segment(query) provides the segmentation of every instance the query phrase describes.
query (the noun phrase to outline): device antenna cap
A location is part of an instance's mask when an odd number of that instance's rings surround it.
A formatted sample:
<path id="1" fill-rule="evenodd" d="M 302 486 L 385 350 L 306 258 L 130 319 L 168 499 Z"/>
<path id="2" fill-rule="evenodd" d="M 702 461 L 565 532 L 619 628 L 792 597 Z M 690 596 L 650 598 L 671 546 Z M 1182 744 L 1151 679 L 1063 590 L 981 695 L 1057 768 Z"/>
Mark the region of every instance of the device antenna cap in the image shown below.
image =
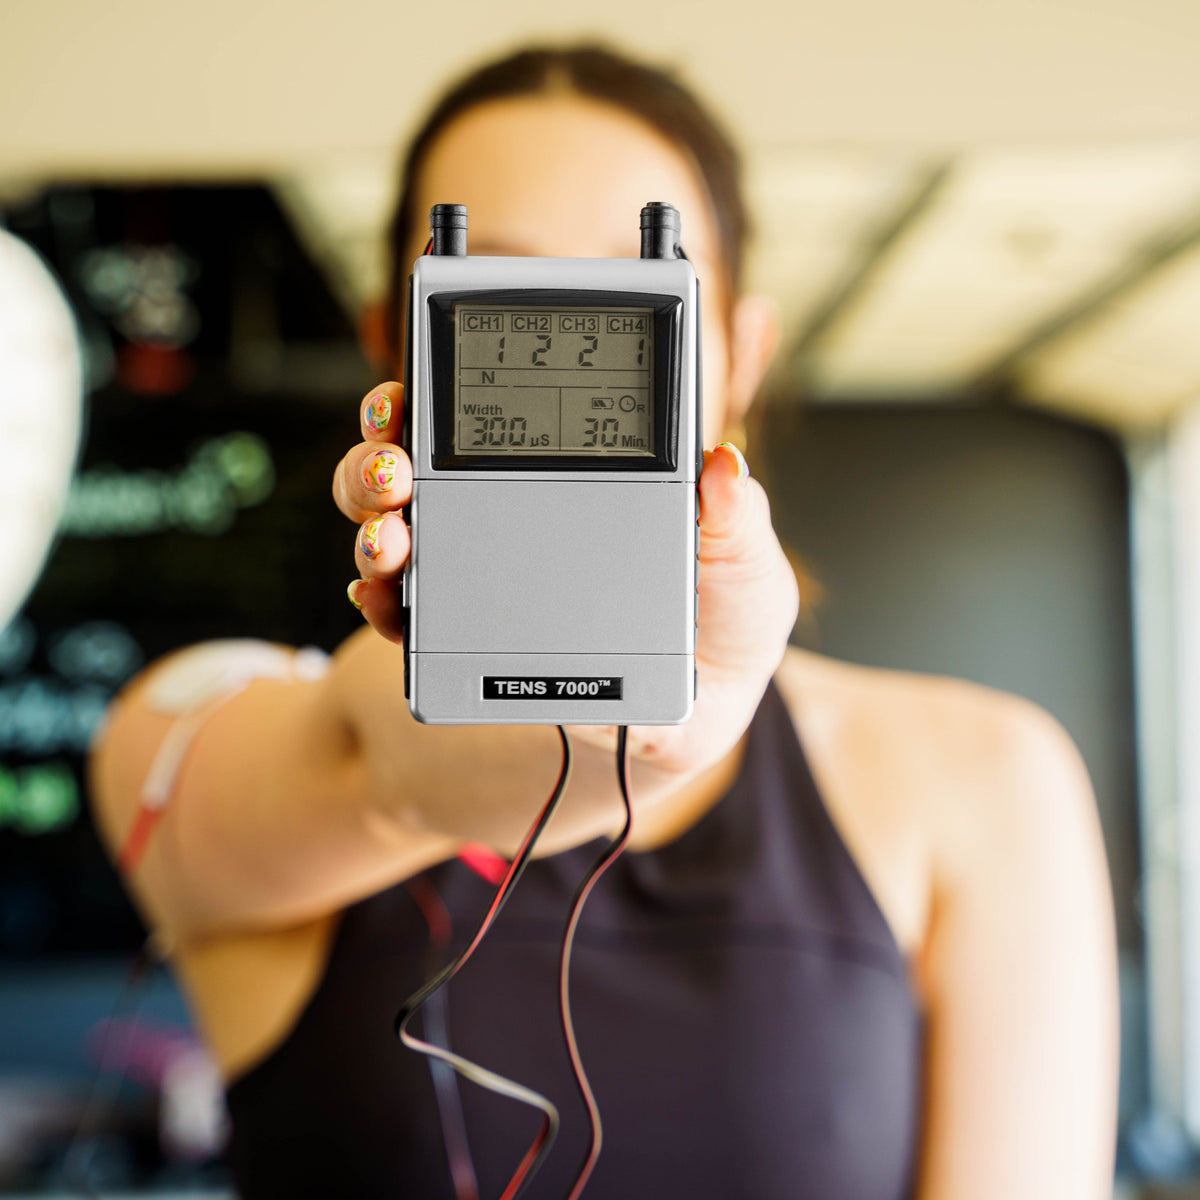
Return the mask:
<path id="1" fill-rule="evenodd" d="M 467 235 L 468 221 L 467 206 L 459 204 L 435 204 L 430 212 L 430 224 L 432 239 L 431 254 L 438 255 L 467 256 Z"/>
<path id="2" fill-rule="evenodd" d="M 646 204 L 641 211 L 641 258 L 672 259 L 683 256 L 680 249 L 681 218 L 677 209 L 669 203 L 656 201 Z"/>

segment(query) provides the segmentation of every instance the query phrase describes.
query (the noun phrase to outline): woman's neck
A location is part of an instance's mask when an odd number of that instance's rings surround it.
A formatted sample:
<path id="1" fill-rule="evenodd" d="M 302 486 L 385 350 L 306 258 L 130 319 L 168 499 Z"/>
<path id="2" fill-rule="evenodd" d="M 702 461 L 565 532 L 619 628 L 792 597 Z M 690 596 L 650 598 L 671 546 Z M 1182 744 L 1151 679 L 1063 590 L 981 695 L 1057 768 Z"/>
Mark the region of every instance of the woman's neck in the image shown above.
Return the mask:
<path id="1" fill-rule="evenodd" d="M 675 793 L 637 816 L 628 848 L 635 853 L 657 849 L 679 838 L 703 818 L 729 791 L 741 768 L 748 734 L 744 734 L 726 756 Z"/>

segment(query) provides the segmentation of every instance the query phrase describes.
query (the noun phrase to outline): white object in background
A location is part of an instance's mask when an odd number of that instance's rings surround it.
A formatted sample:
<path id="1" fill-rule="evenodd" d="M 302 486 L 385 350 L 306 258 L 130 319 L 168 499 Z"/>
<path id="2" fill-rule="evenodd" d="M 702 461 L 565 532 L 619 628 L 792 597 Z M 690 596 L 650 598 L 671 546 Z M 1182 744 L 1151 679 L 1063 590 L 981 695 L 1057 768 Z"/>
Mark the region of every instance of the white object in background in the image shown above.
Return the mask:
<path id="1" fill-rule="evenodd" d="M 221 1073 L 208 1051 L 198 1044 L 182 1048 L 167 1061 L 162 1074 L 159 1119 L 160 1142 L 168 1158 L 175 1162 L 202 1162 L 215 1158 L 224 1148 L 228 1138 L 229 1125 Z"/>
<path id="2" fill-rule="evenodd" d="M 27 244 L 0 228 L 0 628 L 4 627 L 20 607 L 41 570 L 66 498 L 79 444 L 83 385 L 81 352 L 74 316 L 54 277 L 39 257 Z"/>
<path id="3" fill-rule="evenodd" d="M 1200 1141 L 1200 941 L 1200 803 L 1200 398 L 1183 411 L 1170 430 L 1168 443 L 1174 596 L 1176 742 L 1177 832 L 1174 846 L 1179 879 L 1184 1105 L 1185 1124 L 1193 1141 Z"/>
<path id="4" fill-rule="evenodd" d="M 1164 1178 L 1184 1170 L 1192 1155 L 1185 1129 L 1185 1018 L 1183 1000 L 1182 878 L 1179 841 L 1180 760 L 1177 716 L 1176 492 L 1174 446 L 1167 430 L 1131 438 L 1126 444 L 1129 478 L 1135 689 L 1141 869 L 1133 900 L 1143 938 L 1144 998 L 1147 1030 L 1146 1107 L 1129 1125 L 1124 1138 L 1137 1174 Z"/>

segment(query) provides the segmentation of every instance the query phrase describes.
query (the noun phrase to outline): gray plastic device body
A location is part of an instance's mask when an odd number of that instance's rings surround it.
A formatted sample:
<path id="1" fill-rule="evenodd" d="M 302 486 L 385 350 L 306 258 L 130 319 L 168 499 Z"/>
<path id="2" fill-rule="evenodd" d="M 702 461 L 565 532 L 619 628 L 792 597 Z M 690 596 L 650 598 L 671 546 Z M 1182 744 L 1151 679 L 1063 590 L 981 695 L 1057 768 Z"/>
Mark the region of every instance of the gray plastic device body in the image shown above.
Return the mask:
<path id="1" fill-rule="evenodd" d="M 405 624 L 406 695 L 415 718 L 432 724 L 671 724 L 689 718 L 695 695 L 700 417 L 698 288 L 694 271 L 685 259 L 571 259 L 423 255 L 414 265 L 410 292 L 405 445 L 414 466 L 413 494 L 408 513 L 412 534 L 411 558 L 400 585 Z M 499 466 L 436 467 L 430 298 L 450 295 L 466 303 L 471 293 L 553 292 L 653 295 L 680 301 L 671 351 L 677 363 L 673 469 L 629 470 L 541 462 L 535 470 L 519 458 Z M 588 695 L 598 688 L 620 698 Z"/>

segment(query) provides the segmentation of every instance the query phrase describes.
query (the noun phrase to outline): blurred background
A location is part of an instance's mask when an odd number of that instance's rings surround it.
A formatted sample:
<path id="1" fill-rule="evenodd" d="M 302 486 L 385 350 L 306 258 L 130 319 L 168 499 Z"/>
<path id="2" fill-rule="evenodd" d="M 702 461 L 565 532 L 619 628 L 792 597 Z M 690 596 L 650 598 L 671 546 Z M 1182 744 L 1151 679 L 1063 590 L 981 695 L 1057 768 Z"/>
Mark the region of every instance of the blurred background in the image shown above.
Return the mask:
<path id="1" fill-rule="evenodd" d="M 451 7 L 359 0 L 330 2 L 8 0 L 0 9 L 0 226 L 38 256 L 0 262 L 0 319 L 54 330 L 36 369 L 0 377 L 0 402 L 44 379 L 37 408 L 0 403 L 0 499 L 7 524 L 58 530 L 39 581 L 0 634 L 0 1191 L 70 1194 L 69 1135 L 97 1082 L 110 1105 L 86 1166 L 106 1193 L 225 1193 L 219 1087 L 169 977 L 153 973 L 135 1026 L 121 988 L 141 931 L 87 820 L 82 756 L 110 695 L 148 659 L 199 637 L 254 636 L 331 648 L 358 625 L 343 590 L 354 573 L 349 536 L 327 495 L 330 471 L 357 434 L 357 400 L 376 381 L 355 340 L 356 312 L 384 283 L 383 228 L 396 187 L 396 150 L 448 75 L 526 41 L 594 36 L 682 71 L 741 139 L 758 232 L 750 279 L 780 302 L 787 336 L 748 453 L 769 483 L 778 529 L 821 583 L 823 600 L 797 627 L 796 642 L 854 661 L 964 676 L 1029 696 L 1062 720 L 1087 759 L 1106 835 L 1121 949 L 1122 1059 L 1117 1197 L 1200 1196 L 1200 983 L 1200 70 L 1200 6 L 1192 0 L 928 0 L 819 3 L 610 0 L 603 6 L 461 0 Z M 79 341 L 73 385 L 65 336 Z M 42 551 L 25 549 L 30 578 Z"/>

